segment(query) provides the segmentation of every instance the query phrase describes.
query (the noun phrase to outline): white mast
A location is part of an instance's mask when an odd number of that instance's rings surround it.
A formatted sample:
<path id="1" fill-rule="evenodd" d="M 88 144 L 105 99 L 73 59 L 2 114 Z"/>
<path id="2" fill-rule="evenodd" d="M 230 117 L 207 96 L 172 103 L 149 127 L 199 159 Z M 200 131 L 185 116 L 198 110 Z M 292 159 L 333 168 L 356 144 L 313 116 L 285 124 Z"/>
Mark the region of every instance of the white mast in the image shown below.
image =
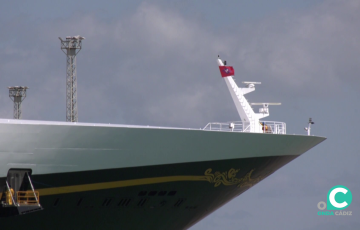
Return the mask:
<path id="1" fill-rule="evenodd" d="M 259 119 L 269 116 L 268 105 L 278 105 L 281 103 L 252 103 L 252 105 L 263 105 L 263 108 L 260 108 L 260 113 L 255 113 L 247 100 L 244 96 L 246 94 L 255 91 L 255 84 L 261 84 L 261 82 L 242 82 L 247 85 L 247 88 L 239 88 L 235 82 L 232 75 L 227 77 L 223 77 L 230 92 L 232 98 L 234 102 L 239 115 L 243 124 L 243 132 L 254 132 L 259 133 L 263 132 L 261 123 L 260 123 Z M 223 61 L 218 57 L 218 66 L 224 66 Z"/>
<path id="2" fill-rule="evenodd" d="M 307 135 L 310 136 L 311 126 L 311 124 L 314 124 L 314 121 L 313 123 L 312 118 L 309 118 L 308 127 L 303 128 L 305 129 L 306 132 L 307 130 Z"/>

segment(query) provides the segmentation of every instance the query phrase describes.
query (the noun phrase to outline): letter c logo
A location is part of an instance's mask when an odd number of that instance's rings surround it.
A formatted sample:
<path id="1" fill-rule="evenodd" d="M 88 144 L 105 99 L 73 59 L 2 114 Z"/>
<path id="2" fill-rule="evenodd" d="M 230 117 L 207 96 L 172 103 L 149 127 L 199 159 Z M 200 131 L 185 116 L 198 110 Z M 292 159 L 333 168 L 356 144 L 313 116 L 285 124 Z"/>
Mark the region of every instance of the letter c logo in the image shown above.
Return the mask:
<path id="1" fill-rule="evenodd" d="M 335 197 L 336 194 L 340 192 L 344 194 L 345 194 L 349 191 L 348 190 L 344 188 L 340 188 L 341 187 L 337 188 L 334 188 L 336 189 L 332 190 L 329 196 L 329 199 L 332 205 L 337 208 L 343 208 L 347 206 L 349 204 L 345 201 L 341 203 L 336 202 Z"/>
<path id="2" fill-rule="evenodd" d="M 350 190 L 346 187 L 341 185 L 336 185 L 338 186 L 335 186 L 329 190 L 327 200 L 327 210 L 341 210 L 346 208 L 351 204 L 352 200 L 352 194 Z M 338 200 L 335 200 L 335 196 L 336 198 Z"/>

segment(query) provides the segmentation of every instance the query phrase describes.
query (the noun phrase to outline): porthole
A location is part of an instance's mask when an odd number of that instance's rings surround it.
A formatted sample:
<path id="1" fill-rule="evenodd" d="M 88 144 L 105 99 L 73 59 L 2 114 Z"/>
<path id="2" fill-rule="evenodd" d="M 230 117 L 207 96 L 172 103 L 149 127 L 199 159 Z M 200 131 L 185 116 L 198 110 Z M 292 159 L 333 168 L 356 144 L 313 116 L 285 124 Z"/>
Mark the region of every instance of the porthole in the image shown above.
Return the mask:
<path id="1" fill-rule="evenodd" d="M 170 191 L 168 194 L 168 196 L 173 196 L 178 192 L 174 191 Z"/>
<path id="2" fill-rule="evenodd" d="M 160 191 L 158 194 L 158 196 L 165 196 L 167 192 L 168 191 Z"/>
<path id="3" fill-rule="evenodd" d="M 54 202 L 53 206 L 56 207 L 59 205 L 60 199 L 61 198 L 56 198 Z"/>
<path id="4" fill-rule="evenodd" d="M 145 206 L 144 205 L 147 201 L 149 199 L 145 198 L 144 198 L 140 199 L 140 200 L 137 205 L 139 207 Z"/>
<path id="5" fill-rule="evenodd" d="M 83 200 L 83 198 L 80 198 L 77 203 L 78 208 L 81 204 Z"/>
<path id="6" fill-rule="evenodd" d="M 153 191 L 149 192 L 148 196 L 155 196 L 157 193 L 157 191 Z"/>
<path id="7" fill-rule="evenodd" d="M 122 198 L 118 204 L 118 206 L 127 207 L 129 204 L 131 200 L 131 198 L 123 198 L 123 200 Z"/>
<path id="8" fill-rule="evenodd" d="M 139 192 L 138 196 L 145 196 L 147 193 L 147 191 L 143 191 Z"/>
<path id="9" fill-rule="evenodd" d="M 174 207 L 178 207 L 186 200 L 184 199 L 178 199 L 178 200 L 174 205 Z"/>
<path id="10" fill-rule="evenodd" d="M 103 201 L 102 206 L 109 206 L 112 200 L 111 198 L 107 198 Z"/>

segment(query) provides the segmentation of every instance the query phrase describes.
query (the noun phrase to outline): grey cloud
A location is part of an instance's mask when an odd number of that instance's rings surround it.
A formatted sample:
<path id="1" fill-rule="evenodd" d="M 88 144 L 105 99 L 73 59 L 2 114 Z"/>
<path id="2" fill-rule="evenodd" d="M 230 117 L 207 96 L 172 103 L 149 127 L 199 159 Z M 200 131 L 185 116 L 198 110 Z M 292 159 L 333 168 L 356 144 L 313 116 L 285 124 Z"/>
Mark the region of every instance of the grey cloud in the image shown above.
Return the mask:
<path id="1" fill-rule="evenodd" d="M 358 64 L 360 47 L 359 45 L 360 31 L 357 27 L 357 23 L 360 19 L 359 10 L 360 7 L 357 1 L 348 1 L 339 3 L 338 1 L 329 1 L 307 12 L 303 12 L 289 11 L 277 16 L 240 30 L 245 34 L 241 39 L 245 40 L 239 50 L 238 55 L 243 68 L 249 73 L 255 75 L 261 75 L 265 76 L 278 84 L 285 83 L 283 86 L 295 91 L 300 94 L 300 90 L 305 86 L 309 93 L 316 94 L 315 92 L 326 94 L 341 84 L 349 84 L 347 85 L 359 84 L 359 78 L 353 74 L 359 72 L 359 66 Z"/>
<path id="2" fill-rule="evenodd" d="M 102 122 L 137 122 L 160 125 L 201 126 L 211 120 L 217 120 L 220 115 L 217 111 L 224 111 L 224 114 L 234 114 L 225 119 L 232 120 L 237 119 L 226 89 L 220 79 L 215 61 L 217 54 L 224 54 L 235 67 L 237 79 L 264 81 L 268 86 L 254 98 L 262 98 L 269 93 L 295 95 L 303 93 L 303 87 L 307 87 L 307 93 L 317 95 L 328 92 L 342 81 L 354 85 L 359 80 L 350 73 L 359 72 L 359 67 L 355 64 L 360 52 L 358 43 L 360 32 L 353 29 L 355 21 L 360 18 L 355 9 L 359 5 L 353 4 L 351 13 L 343 13 L 349 8 L 346 3 L 341 5 L 325 4 L 305 13 L 284 14 L 254 24 L 250 27 L 241 26 L 225 34 L 220 34 L 197 22 L 165 7 L 149 4 L 141 4 L 132 16 L 111 21 L 102 20 L 93 15 L 81 15 L 66 19 L 43 22 L 34 28 L 31 23 L 16 22 L 16 26 L 26 25 L 28 29 L 24 32 L 3 26 L 11 35 L 3 40 L 2 59 L 1 70 L 9 82 L 32 85 L 32 96 L 44 100 L 45 88 L 51 88 L 54 95 L 46 96 L 50 101 L 41 105 L 31 117 L 36 117 L 51 104 L 64 108 L 65 86 L 61 85 L 65 77 L 65 56 L 60 52 L 57 37 L 73 34 L 79 34 L 87 38 L 78 57 L 79 105 L 80 120 L 95 121 L 97 117 L 102 117 Z M 268 90 L 281 87 L 281 90 Z M 102 109 L 91 110 L 97 106 Z M 116 119 L 112 116 L 118 112 Z"/>

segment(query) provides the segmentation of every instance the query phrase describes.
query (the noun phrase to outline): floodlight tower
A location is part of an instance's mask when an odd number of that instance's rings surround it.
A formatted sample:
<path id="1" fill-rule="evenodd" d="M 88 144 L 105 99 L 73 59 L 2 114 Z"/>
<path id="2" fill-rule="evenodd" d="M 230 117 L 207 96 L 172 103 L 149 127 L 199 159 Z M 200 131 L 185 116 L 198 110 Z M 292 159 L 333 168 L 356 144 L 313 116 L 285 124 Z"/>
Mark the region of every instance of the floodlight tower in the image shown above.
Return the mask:
<path id="1" fill-rule="evenodd" d="M 78 122 L 77 97 L 77 87 L 76 64 L 76 56 L 80 51 L 82 47 L 82 40 L 86 38 L 79 36 L 67 36 L 65 41 L 59 37 L 61 44 L 61 50 L 65 53 L 67 57 L 66 78 L 66 122 Z"/>
<path id="2" fill-rule="evenodd" d="M 8 87 L 9 91 L 9 96 L 14 103 L 14 119 L 21 119 L 21 105 L 22 101 L 26 98 L 26 89 L 28 89 L 28 87 L 24 86 L 15 86 L 11 87 Z"/>

